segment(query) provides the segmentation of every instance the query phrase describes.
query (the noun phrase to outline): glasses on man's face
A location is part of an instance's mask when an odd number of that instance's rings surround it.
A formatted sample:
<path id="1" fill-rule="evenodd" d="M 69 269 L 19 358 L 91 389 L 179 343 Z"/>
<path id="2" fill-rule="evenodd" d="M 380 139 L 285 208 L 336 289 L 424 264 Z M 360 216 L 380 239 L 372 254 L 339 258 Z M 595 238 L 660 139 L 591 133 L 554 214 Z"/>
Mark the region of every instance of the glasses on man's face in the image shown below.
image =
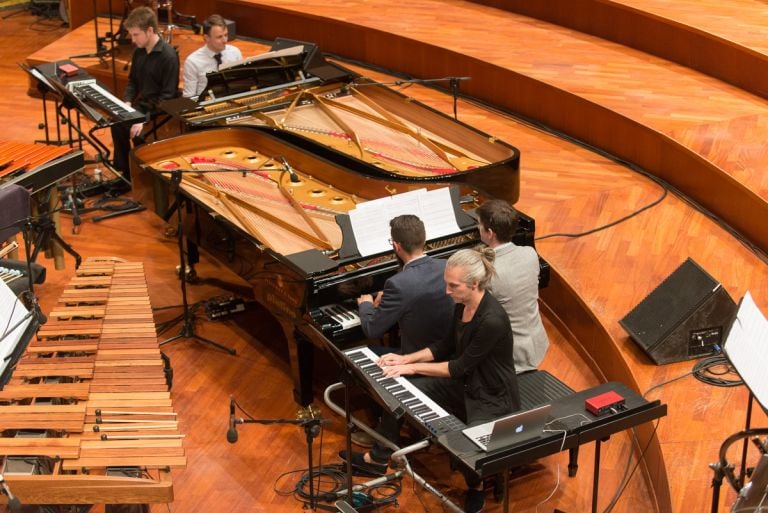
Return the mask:
<path id="1" fill-rule="evenodd" d="M 388 238 L 388 243 L 389 245 L 393 245 L 394 241 L 395 242 L 392 238 Z"/>

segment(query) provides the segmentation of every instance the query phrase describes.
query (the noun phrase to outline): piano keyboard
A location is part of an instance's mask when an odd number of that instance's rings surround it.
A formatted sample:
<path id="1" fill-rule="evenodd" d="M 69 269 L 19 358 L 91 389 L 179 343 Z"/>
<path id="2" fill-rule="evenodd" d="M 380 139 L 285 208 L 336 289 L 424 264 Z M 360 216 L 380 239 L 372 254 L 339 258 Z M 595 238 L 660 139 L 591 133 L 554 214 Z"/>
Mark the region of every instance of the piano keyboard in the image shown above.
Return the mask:
<path id="1" fill-rule="evenodd" d="M 358 314 L 356 311 L 350 310 L 344 306 L 339 304 L 331 304 L 331 305 L 320 306 L 320 311 L 329 317 L 334 321 L 340 324 L 343 330 L 351 329 L 360 326 L 361 322 Z"/>
<path id="2" fill-rule="evenodd" d="M 344 354 L 352 363 L 377 394 L 382 397 L 386 404 L 392 404 L 389 399 L 393 399 L 404 408 L 405 412 L 428 430 L 432 435 L 439 435 L 465 428 L 465 424 L 455 416 L 447 412 L 404 377 L 392 378 L 383 377 L 383 372 L 376 363 L 379 357 L 367 347 L 358 347 L 344 352 Z"/>
<path id="3" fill-rule="evenodd" d="M 340 304 L 329 304 L 319 307 L 310 309 L 308 313 L 313 322 L 319 329 L 323 335 L 334 343 L 342 346 L 359 345 L 365 337 L 362 331 L 360 319 L 357 311 L 351 310 Z"/>

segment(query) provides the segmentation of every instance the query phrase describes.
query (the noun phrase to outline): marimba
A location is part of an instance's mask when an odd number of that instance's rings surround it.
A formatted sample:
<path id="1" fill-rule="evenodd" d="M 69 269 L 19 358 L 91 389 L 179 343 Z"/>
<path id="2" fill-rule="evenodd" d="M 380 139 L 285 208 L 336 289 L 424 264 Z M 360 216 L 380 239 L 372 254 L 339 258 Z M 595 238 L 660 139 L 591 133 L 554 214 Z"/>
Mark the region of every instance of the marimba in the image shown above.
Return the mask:
<path id="1" fill-rule="evenodd" d="M 9 382 L 0 393 L 0 453 L 3 457 L 3 474 L 9 488 L 22 504 L 136 504 L 173 502 L 173 491 L 169 471 L 186 467 L 186 458 L 166 378 L 166 369 L 159 348 L 142 264 L 108 259 L 88 259 L 77 271 L 43 326 L 18 363 Z"/>

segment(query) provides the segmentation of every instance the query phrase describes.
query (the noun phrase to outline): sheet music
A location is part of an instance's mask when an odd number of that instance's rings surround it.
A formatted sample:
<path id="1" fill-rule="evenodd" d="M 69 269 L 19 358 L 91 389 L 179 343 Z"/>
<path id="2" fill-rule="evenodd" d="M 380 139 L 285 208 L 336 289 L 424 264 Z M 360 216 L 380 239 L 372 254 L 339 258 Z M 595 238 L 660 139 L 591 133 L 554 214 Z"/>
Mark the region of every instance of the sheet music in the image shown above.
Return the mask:
<path id="1" fill-rule="evenodd" d="M 28 311 L 21 302 L 4 282 L 0 279 L 0 374 L 6 371 L 6 367 L 10 362 L 10 356 L 20 341 L 25 331 L 32 320 L 32 316 L 28 316 Z"/>
<path id="2" fill-rule="evenodd" d="M 764 409 L 768 408 L 768 376 L 765 371 L 768 367 L 768 321 L 755 303 L 750 293 L 747 292 L 741 302 L 736 317 L 729 334 L 724 344 L 724 351 L 735 368 L 747 386 Z"/>
<path id="3" fill-rule="evenodd" d="M 34 68 L 29 68 L 28 70 L 30 74 L 32 74 L 36 79 L 44 84 L 49 90 L 54 91 L 56 90 L 54 86 L 48 80 L 44 75 Z"/>
<path id="4" fill-rule="evenodd" d="M 358 204 L 356 209 L 349 212 L 350 221 L 361 256 L 367 256 L 392 250 L 389 240 L 390 235 L 389 221 L 393 218 L 405 214 L 412 214 L 417 216 L 424 222 L 427 240 L 457 233 L 460 229 L 456 220 L 449 188 L 446 187 L 430 191 L 420 189 Z"/>

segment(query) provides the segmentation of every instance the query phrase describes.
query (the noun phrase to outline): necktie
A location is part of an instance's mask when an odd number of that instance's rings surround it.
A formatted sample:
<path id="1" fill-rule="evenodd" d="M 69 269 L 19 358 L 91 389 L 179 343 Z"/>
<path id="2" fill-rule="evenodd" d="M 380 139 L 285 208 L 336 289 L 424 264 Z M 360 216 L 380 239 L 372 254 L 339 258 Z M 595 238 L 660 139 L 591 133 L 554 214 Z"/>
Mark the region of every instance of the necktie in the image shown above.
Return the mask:
<path id="1" fill-rule="evenodd" d="M 222 62 L 222 57 L 221 53 L 217 53 L 213 56 L 217 63 L 217 71 Z"/>

